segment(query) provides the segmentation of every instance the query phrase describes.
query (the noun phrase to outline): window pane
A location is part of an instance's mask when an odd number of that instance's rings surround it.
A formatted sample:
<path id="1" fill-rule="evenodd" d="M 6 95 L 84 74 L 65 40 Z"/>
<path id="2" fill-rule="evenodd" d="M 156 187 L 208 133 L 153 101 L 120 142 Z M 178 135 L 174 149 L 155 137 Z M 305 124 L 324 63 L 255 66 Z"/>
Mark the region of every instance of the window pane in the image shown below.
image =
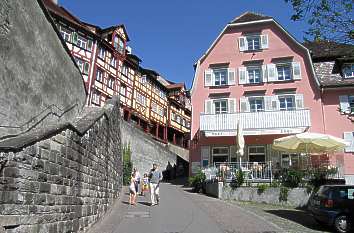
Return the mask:
<path id="1" fill-rule="evenodd" d="M 227 69 L 215 69 L 217 70 L 213 70 L 215 79 L 215 85 L 218 86 L 223 85 L 227 85 Z"/>
<path id="2" fill-rule="evenodd" d="M 281 65 L 277 65 L 278 79 L 279 80 L 291 80 L 291 71 L 290 64 L 279 64 Z"/>
<path id="3" fill-rule="evenodd" d="M 247 38 L 248 46 L 248 50 L 259 50 L 260 48 L 260 36 L 250 36 L 248 37 Z"/>
<path id="4" fill-rule="evenodd" d="M 260 83 L 261 79 L 261 69 L 258 67 L 250 67 L 248 68 L 247 69 L 247 70 L 249 78 L 249 83 Z"/>

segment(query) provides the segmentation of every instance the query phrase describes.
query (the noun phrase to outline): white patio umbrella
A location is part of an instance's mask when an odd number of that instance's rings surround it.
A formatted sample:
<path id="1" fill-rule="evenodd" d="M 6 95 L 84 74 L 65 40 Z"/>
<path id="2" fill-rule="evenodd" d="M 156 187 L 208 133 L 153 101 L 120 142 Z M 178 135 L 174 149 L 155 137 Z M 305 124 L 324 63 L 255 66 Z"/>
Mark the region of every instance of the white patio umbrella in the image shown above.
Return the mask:
<path id="1" fill-rule="evenodd" d="M 329 135 L 317 133 L 310 133 L 306 132 L 281 138 L 274 140 L 272 148 L 279 151 L 294 153 L 307 153 L 305 154 L 314 153 L 328 153 L 338 151 L 343 149 L 349 144 L 343 139 L 339 138 Z"/>
<path id="2" fill-rule="evenodd" d="M 239 119 L 237 126 L 237 152 L 239 156 L 240 164 L 241 167 L 242 158 L 244 154 L 244 149 L 245 143 L 243 133 L 242 125 Z"/>

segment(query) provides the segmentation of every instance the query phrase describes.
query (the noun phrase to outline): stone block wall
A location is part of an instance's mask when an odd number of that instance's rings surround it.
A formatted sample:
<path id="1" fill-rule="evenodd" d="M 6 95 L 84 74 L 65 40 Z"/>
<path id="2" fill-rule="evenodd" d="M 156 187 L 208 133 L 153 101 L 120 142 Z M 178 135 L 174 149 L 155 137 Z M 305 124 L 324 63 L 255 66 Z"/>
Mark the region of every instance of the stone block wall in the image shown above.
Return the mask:
<path id="1" fill-rule="evenodd" d="M 131 151 L 131 159 L 134 167 L 138 168 L 138 169 L 142 176 L 146 172 L 150 171 L 153 163 L 159 164 L 161 171 L 165 170 L 169 162 L 172 166 L 177 163 L 177 155 L 169 150 L 167 145 L 165 145 L 153 139 L 152 137 L 128 122 L 122 121 L 121 124 L 121 128 L 122 142 L 124 146 L 130 145 Z"/>
<path id="2" fill-rule="evenodd" d="M 119 127 L 118 100 L 111 101 L 103 108 L 91 108 L 85 109 L 84 113 L 72 123 L 49 126 L 47 128 L 0 142 L 0 170 L 0 232 L 14 232 L 18 233 L 43 232 L 55 233 L 84 231 L 101 217 L 118 197 L 122 186 L 122 167 L 120 133 Z"/>

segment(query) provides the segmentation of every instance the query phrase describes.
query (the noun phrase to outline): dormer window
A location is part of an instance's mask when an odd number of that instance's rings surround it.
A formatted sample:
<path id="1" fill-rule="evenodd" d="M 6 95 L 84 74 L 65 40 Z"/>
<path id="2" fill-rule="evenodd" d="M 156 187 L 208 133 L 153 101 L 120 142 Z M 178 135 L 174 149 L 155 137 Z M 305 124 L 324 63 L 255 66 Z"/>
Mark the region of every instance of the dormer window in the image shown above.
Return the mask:
<path id="1" fill-rule="evenodd" d="M 124 51 L 124 42 L 119 36 L 115 36 L 114 41 L 114 45 L 115 49 L 121 53 L 125 52 Z"/>
<path id="2" fill-rule="evenodd" d="M 242 51 L 256 51 L 264 49 L 266 49 L 269 47 L 268 42 L 268 35 L 251 34 L 253 35 L 249 35 L 243 36 L 238 38 L 239 50 Z"/>
<path id="3" fill-rule="evenodd" d="M 344 64 L 342 70 L 344 78 L 354 78 L 354 63 L 350 64 Z"/>
<path id="4" fill-rule="evenodd" d="M 260 50 L 261 46 L 260 45 L 260 36 L 250 36 L 246 37 L 247 40 L 248 50 Z"/>

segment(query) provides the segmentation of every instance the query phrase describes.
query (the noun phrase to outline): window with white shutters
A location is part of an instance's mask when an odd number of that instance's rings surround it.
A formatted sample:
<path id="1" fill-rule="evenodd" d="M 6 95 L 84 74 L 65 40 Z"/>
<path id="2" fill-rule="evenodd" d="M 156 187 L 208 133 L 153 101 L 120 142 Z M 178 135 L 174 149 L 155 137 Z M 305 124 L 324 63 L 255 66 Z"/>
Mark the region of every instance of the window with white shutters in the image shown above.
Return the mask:
<path id="1" fill-rule="evenodd" d="M 222 86 L 227 85 L 228 81 L 228 69 L 224 68 L 222 69 L 215 69 L 213 70 L 214 80 L 214 85 L 212 86 Z"/>
<path id="2" fill-rule="evenodd" d="M 239 67 L 238 72 L 239 80 L 239 84 L 247 84 L 248 76 L 246 67 Z"/>
<path id="3" fill-rule="evenodd" d="M 290 110 L 294 110 L 296 108 L 295 99 L 294 95 L 283 95 L 278 97 L 279 99 L 279 104 L 280 110 L 285 111 Z"/>
<path id="4" fill-rule="evenodd" d="M 235 69 L 233 68 L 216 68 L 212 69 L 208 69 L 204 71 L 204 84 L 206 87 L 211 86 L 225 86 L 234 85 L 236 84 L 235 77 Z"/>
<path id="5" fill-rule="evenodd" d="M 228 101 L 228 113 L 236 113 L 236 99 L 232 98 L 229 98 Z"/>
<path id="6" fill-rule="evenodd" d="M 204 113 L 206 114 L 212 114 L 214 113 L 213 104 L 213 100 L 209 99 L 208 99 L 206 100 L 205 101 Z"/>
<path id="7" fill-rule="evenodd" d="M 248 100 L 249 100 L 250 110 L 252 112 L 258 112 L 263 111 L 265 110 L 264 103 L 264 98 L 262 97 L 249 97 Z"/>
<path id="8" fill-rule="evenodd" d="M 259 50 L 266 49 L 269 47 L 268 35 L 264 34 L 262 35 L 250 35 L 239 37 L 238 40 L 239 50 L 242 51 L 255 51 Z"/>
<path id="9" fill-rule="evenodd" d="M 296 80 L 301 80 L 301 71 L 300 62 L 293 62 L 292 65 L 292 71 L 293 79 Z"/>
<path id="10" fill-rule="evenodd" d="M 213 101 L 214 107 L 214 113 L 217 114 L 224 114 L 228 113 L 228 100 L 226 99 L 218 99 Z"/>
<path id="11" fill-rule="evenodd" d="M 277 74 L 277 81 L 285 81 L 292 80 L 292 73 L 291 64 L 287 63 L 279 63 L 281 64 L 276 64 Z"/>
<path id="12" fill-rule="evenodd" d="M 259 66 L 250 66 L 252 67 L 247 67 L 247 74 L 248 78 L 247 83 L 253 84 L 257 84 L 262 82 L 262 68 Z"/>
<path id="13" fill-rule="evenodd" d="M 240 112 L 249 112 L 250 110 L 250 105 L 247 97 L 241 97 L 240 100 Z"/>
<path id="14" fill-rule="evenodd" d="M 208 87 L 209 86 L 213 86 L 213 82 L 212 78 L 213 72 L 211 69 L 208 69 L 204 71 L 204 85 Z"/>

